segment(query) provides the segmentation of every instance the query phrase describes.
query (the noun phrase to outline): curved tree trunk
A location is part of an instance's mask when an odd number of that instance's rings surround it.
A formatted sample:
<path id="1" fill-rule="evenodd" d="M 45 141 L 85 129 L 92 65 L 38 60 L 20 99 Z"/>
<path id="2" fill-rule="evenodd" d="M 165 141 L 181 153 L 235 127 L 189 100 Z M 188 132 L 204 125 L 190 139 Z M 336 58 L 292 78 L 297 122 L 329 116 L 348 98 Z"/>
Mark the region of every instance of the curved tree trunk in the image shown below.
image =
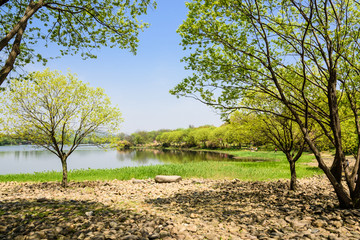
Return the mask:
<path id="1" fill-rule="evenodd" d="M 43 6 L 44 2 L 42 1 L 36 2 L 31 1 L 27 7 L 24 15 L 16 25 L 4 38 L 0 40 L 0 51 L 2 51 L 8 44 L 11 39 L 15 36 L 15 39 L 11 50 L 6 61 L 4 66 L 0 70 L 0 86 L 4 82 L 7 77 L 12 70 L 15 62 L 21 50 L 21 43 L 27 24 L 28 20 Z M 1 6 L 8 1 L 0 1 Z"/>
<path id="2" fill-rule="evenodd" d="M 322 158 L 320 153 L 306 131 L 303 131 L 305 135 L 305 138 L 310 148 L 314 154 L 318 163 L 320 169 L 322 169 L 325 174 L 330 181 L 332 185 L 337 196 L 339 202 L 339 206 L 342 208 L 350 208 L 354 207 L 351 196 L 349 195 L 344 187 L 341 183 L 337 181 L 335 176 L 332 174 L 331 170 L 327 167 Z"/>

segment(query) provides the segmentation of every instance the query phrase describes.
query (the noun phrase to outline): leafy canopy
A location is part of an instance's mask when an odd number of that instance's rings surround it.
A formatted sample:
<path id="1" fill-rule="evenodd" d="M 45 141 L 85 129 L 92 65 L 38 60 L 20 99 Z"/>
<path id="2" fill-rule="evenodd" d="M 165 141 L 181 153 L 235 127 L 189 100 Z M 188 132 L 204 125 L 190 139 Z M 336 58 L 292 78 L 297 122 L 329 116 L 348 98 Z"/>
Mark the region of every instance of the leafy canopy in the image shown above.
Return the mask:
<path id="1" fill-rule="evenodd" d="M 95 58 L 96 54 L 95 50 L 103 46 L 112 47 L 118 47 L 122 49 L 129 49 L 132 53 L 136 53 L 139 32 L 150 25 L 139 20 L 140 16 L 146 14 L 149 6 L 156 7 L 155 2 L 150 0 L 98 0 L 94 1 L 86 0 L 81 1 L 77 0 L 56 0 L 54 1 L 42 0 L 37 1 L 11 0 L 0 1 L 0 50 L 1 52 L 0 63 L 3 68 L 0 73 L 0 86 L 13 67 L 22 67 L 29 63 L 33 63 L 39 61 L 45 64 L 51 56 L 44 56 L 39 50 L 39 46 L 51 47 L 55 44 L 59 47 L 61 56 L 79 54 L 84 58 Z"/>
<path id="2" fill-rule="evenodd" d="M 3 107 L 2 113 L 4 120 L 2 130 L 8 134 L 12 134 L 21 139 L 26 139 L 32 143 L 45 148 L 54 153 L 59 157 L 69 156 L 83 140 L 88 135 L 100 130 L 112 133 L 116 133 L 121 122 L 121 114 L 118 108 L 112 106 L 109 98 L 101 88 L 93 88 L 79 80 L 72 74 L 62 75 L 60 72 L 47 69 L 45 71 L 32 73 L 28 76 L 31 81 L 26 81 L 19 79 L 12 81 L 10 87 L 6 91 L 2 92 L 0 100 Z M 66 153 L 64 148 L 65 144 L 70 146 Z"/>

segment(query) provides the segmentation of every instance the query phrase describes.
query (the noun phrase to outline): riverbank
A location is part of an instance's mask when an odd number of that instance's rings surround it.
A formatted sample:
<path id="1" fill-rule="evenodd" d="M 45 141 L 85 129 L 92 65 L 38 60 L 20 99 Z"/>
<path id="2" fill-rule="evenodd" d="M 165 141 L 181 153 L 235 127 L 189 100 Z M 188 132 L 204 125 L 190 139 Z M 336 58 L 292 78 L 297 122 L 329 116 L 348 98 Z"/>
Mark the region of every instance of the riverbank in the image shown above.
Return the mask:
<path id="1" fill-rule="evenodd" d="M 134 167 L 129 167 L 110 169 L 91 169 L 75 170 L 69 171 L 69 181 L 75 181 L 98 180 L 111 180 L 115 179 L 122 180 L 129 180 L 133 178 L 140 179 L 144 179 L 153 178 L 157 175 L 179 175 L 185 178 L 228 179 L 235 179 L 258 181 L 280 179 L 289 179 L 290 175 L 289 164 L 283 154 L 279 152 L 275 153 L 271 152 L 230 151 L 229 151 L 222 153 L 230 154 L 240 158 L 246 158 L 248 159 L 255 158 L 256 162 L 251 161 L 247 162 L 243 162 L 238 159 L 228 159 L 226 158 L 222 161 L 193 161 L 181 163 Z M 62 176 L 62 172 L 49 171 L 51 172 L 37 172 L 33 174 L 16 174 L 0 175 L 0 182 L 13 181 L 25 182 L 30 181 L 39 182 L 60 181 Z M 309 154 L 305 154 L 297 163 L 297 176 L 300 178 L 309 177 L 323 173 L 316 167 L 307 165 L 314 157 Z"/>
<path id="2" fill-rule="evenodd" d="M 153 179 L 120 181 L 119 180 L 103 181 L 70 182 L 67 189 L 61 188 L 57 182 L 41 183 L 22 183 L 12 182 L 0 183 L 0 239 L 71 239 L 180 239 L 349 239 L 360 239 L 360 210 L 342 210 L 336 208 L 336 198 L 327 179 L 322 176 L 300 179 L 298 192 L 288 191 L 288 180 L 281 180 L 265 182 L 251 182 L 236 180 L 186 179 L 178 183 L 156 184 Z"/>

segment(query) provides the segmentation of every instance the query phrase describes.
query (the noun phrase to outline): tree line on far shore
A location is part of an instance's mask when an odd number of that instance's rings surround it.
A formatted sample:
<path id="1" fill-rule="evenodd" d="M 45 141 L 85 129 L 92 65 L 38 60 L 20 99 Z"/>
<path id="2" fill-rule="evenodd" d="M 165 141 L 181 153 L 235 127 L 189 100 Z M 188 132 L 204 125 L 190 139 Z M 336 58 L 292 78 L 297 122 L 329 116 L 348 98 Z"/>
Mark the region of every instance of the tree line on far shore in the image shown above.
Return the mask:
<path id="1" fill-rule="evenodd" d="M 186 148 L 219 149 L 244 149 L 275 150 L 273 149 L 281 150 L 281 145 L 278 141 L 286 142 L 292 139 L 294 143 L 293 149 L 295 150 L 301 147 L 302 143 L 302 139 L 301 132 L 295 124 L 291 126 L 289 122 L 285 123 L 282 119 L 253 113 L 236 111 L 223 125 L 217 127 L 210 125 L 195 127 L 191 125 L 187 128 L 179 128 L 174 130 L 164 129 L 149 131 L 139 131 L 129 134 L 121 133 L 117 138 L 121 140 L 117 144 L 119 148 L 138 147 L 163 147 Z M 318 147 L 323 151 L 327 151 L 334 148 L 331 142 L 324 136 L 320 135 L 318 129 L 313 129 L 312 135 Z M 344 146 L 346 146 L 347 154 L 352 155 L 356 144 L 352 141 L 354 132 L 349 131 L 344 136 Z M 291 130 L 292 136 L 286 136 L 286 129 Z"/>

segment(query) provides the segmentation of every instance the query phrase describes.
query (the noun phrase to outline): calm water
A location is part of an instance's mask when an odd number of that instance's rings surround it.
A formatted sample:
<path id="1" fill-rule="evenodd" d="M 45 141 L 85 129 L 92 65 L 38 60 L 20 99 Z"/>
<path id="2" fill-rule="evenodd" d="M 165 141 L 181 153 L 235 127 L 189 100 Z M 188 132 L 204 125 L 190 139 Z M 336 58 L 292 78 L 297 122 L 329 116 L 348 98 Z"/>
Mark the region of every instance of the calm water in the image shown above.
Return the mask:
<path id="1" fill-rule="evenodd" d="M 115 168 L 152 165 L 178 162 L 199 161 L 210 160 L 219 161 L 228 156 L 215 153 L 181 151 L 175 150 L 171 151 L 153 150 L 132 150 L 126 151 L 106 150 L 100 149 L 94 146 L 80 146 L 76 151 L 72 153 L 68 159 L 68 169 L 82 169 Z M 54 154 L 42 149 L 27 145 L 21 145 L 19 146 L 0 146 L 0 174 L 29 173 L 48 171 L 61 171 L 61 163 L 59 158 Z"/>

